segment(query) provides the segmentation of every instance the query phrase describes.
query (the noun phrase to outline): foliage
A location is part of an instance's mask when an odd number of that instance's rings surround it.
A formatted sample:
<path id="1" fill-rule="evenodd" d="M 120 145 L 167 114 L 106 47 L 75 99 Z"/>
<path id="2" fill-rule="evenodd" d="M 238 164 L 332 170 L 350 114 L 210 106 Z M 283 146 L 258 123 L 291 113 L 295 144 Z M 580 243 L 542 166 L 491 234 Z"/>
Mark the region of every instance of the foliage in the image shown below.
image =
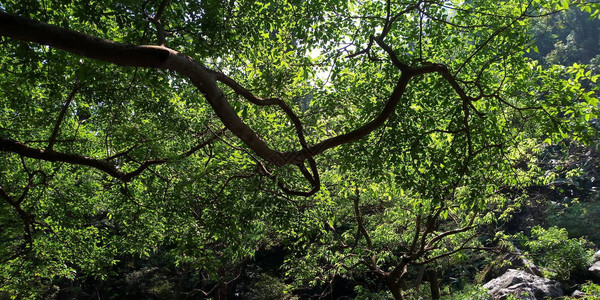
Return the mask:
<path id="1" fill-rule="evenodd" d="M 355 299 L 361 299 L 367 300 L 365 299 L 381 300 L 392 299 L 392 297 L 389 291 L 377 291 L 379 292 L 370 291 L 367 289 L 362 288 L 361 286 L 357 286 L 356 289 L 357 295 Z"/>
<path id="2" fill-rule="evenodd" d="M 588 202 L 574 203 L 565 208 L 555 209 L 558 211 L 554 214 L 548 217 L 548 221 L 551 226 L 559 226 L 568 230 L 570 235 L 576 237 L 584 237 L 592 242 L 596 245 L 600 243 L 600 237 L 599 233 L 600 229 L 598 222 L 600 214 L 600 209 L 597 200 L 593 202 Z"/>
<path id="3" fill-rule="evenodd" d="M 586 296 L 586 298 L 591 299 L 600 299 L 600 285 L 590 282 L 586 282 L 581 288 L 582 292 L 584 292 Z"/>
<path id="4" fill-rule="evenodd" d="M 598 153 L 593 145 L 587 146 L 567 141 L 563 141 L 557 145 L 545 147 L 539 156 L 536 163 L 540 168 L 540 177 L 543 178 L 542 185 L 536 187 L 536 190 L 531 193 L 532 198 L 542 199 L 547 207 L 545 222 L 548 226 L 555 226 L 566 229 L 571 237 L 583 237 L 596 244 L 600 243 L 600 229 L 597 221 L 600 213 L 597 203 L 598 199 L 598 175 L 596 166 L 598 162 Z"/>
<path id="5" fill-rule="evenodd" d="M 584 10 L 569 10 L 562 13 L 556 14 L 549 18 L 541 19 L 534 23 L 532 29 L 539 38 L 536 44 L 539 50 L 535 53 L 531 53 L 531 56 L 537 60 L 550 64 L 571 65 L 574 63 L 585 64 L 593 64 L 593 60 L 598 56 L 597 50 L 600 46 L 599 41 L 592 37 L 600 35 L 600 21 L 594 16 Z"/>
<path id="6" fill-rule="evenodd" d="M 280 278 L 274 277 L 263 273 L 258 275 L 258 280 L 253 284 L 248 293 L 244 294 L 245 299 L 254 299 L 277 300 L 281 299 L 286 300 L 291 300 L 298 299 L 297 297 L 290 295 L 290 294 L 285 283 L 282 282 Z"/>
<path id="7" fill-rule="evenodd" d="M 487 300 L 491 298 L 491 296 L 488 289 L 483 288 L 483 286 L 479 285 L 470 285 L 465 287 L 460 291 L 451 293 L 451 294 L 442 298 L 444 300 L 458 300 L 462 299 L 479 300 Z"/>
<path id="8" fill-rule="evenodd" d="M 545 229 L 539 226 L 537 226 L 531 229 L 531 239 L 524 242 L 524 245 L 533 259 L 536 265 L 543 267 L 546 276 L 557 279 L 564 280 L 571 278 L 571 274 L 577 272 L 585 272 L 590 262 L 593 255 L 593 251 L 589 249 L 589 242 L 582 238 L 569 238 L 568 233 L 564 228 L 552 227 Z"/>
<path id="9" fill-rule="evenodd" d="M 259 250 L 280 242 L 288 246 L 287 276 L 299 288 L 326 288 L 339 276 L 354 280 L 366 294 L 377 294 L 386 287 L 395 298 L 402 298 L 401 285 L 425 269 L 434 288 L 438 272 L 468 259 L 464 251 L 490 248 L 478 237 L 479 229 L 505 219 L 522 196 L 518 191 L 537 175 L 535 168 L 526 168 L 543 143 L 556 144 L 566 138 L 589 144 L 598 136 L 590 121 L 598 116 L 597 75 L 585 64 L 553 65 L 534 61 L 532 19 L 549 19 L 555 12 L 573 8 L 598 16 L 599 4 L 576 1 L 348 1 L 344 0 L 228 1 L 83 1 L 4 0 L 0 2 L 0 236 L 0 289 L 19 299 L 38 298 L 62 282 L 105 280 L 135 259 L 144 260 L 174 274 L 181 284 L 153 276 L 154 293 L 177 297 L 227 298 L 227 292 Z M 550 248 L 562 232 L 541 232 L 531 249 Z M 275 296 L 283 285 L 276 283 L 264 288 Z M 560 252 L 578 245 L 556 244 Z M 547 257 L 548 267 L 557 260 Z"/>

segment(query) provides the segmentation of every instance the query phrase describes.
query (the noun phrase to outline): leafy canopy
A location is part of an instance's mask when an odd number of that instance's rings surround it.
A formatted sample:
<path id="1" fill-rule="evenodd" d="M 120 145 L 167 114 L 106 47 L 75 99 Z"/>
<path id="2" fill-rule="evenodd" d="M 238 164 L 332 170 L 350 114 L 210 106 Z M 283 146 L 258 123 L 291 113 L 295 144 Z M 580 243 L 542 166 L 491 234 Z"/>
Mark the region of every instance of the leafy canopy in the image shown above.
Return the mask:
<path id="1" fill-rule="evenodd" d="M 504 209 L 505 191 L 526 182 L 532 174 L 516 167 L 540 142 L 555 143 L 565 137 L 586 142 L 596 136 L 588 122 L 597 116 L 596 76 L 583 65 L 543 66 L 527 57 L 532 48 L 531 20 L 574 7 L 598 16 L 598 4 L 563 1 L 336 1 L 332 0 L 248 1 L 98 1 L 6 1 L 0 3 L 0 174 L 0 238 L 6 246 L 0 249 L 2 289 L 21 297 L 34 297 L 56 281 L 84 276 L 108 277 L 107 269 L 128 257 L 163 256 L 170 265 L 186 270 L 199 269 L 211 279 L 204 286 L 233 279 L 238 268 L 258 250 L 284 237 L 311 261 L 298 260 L 298 277 L 314 278 L 317 259 L 330 260 L 335 267 L 324 270 L 334 274 L 357 266 L 385 277 L 393 294 L 409 265 L 426 264 L 471 245 L 477 225 L 491 222 Z"/>

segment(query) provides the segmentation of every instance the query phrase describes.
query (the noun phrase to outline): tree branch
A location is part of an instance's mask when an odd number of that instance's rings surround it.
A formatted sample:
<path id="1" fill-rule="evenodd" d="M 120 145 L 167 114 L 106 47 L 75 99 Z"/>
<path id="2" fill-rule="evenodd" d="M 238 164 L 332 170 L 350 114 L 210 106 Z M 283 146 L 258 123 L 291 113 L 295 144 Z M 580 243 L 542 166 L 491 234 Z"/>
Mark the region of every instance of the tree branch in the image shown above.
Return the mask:
<path id="1" fill-rule="evenodd" d="M 447 231 L 440 234 L 436 236 L 430 241 L 426 244 L 426 249 L 431 248 L 435 243 L 439 241 L 445 237 L 459 233 L 475 228 L 476 227 L 472 225 L 475 219 L 474 215 L 469 221 L 469 222 L 466 226 L 452 230 Z"/>
<path id="2" fill-rule="evenodd" d="M 152 17 L 146 12 L 146 8 L 147 4 L 150 0 L 146 0 L 143 4 L 142 8 L 147 19 L 154 24 L 157 30 L 157 38 L 159 46 L 164 46 L 166 42 L 166 32 L 162 23 L 161 19 L 165 8 L 169 1 L 170 0 L 162 0 L 157 10 L 156 14 Z"/>
<path id="3" fill-rule="evenodd" d="M 168 69 L 188 77 L 204 96 L 224 125 L 261 158 L 278 166 L 292 164 L 296 165 L 311 157 L 331 148 L 360 139 L 379 127 L 389 118 L 402 95 L 411 76 L 401 76 L 384 109 L 375 119 L 360 127 L 347 133 L 328 139 L 302 150 L 287 152 L 280 152 L 272 149 L 246 124 L 241 120 L 227 100 L 222 90 L 218 87 L 215 73 L 190 57 L 186 55 L 165 47 L 144 45 L 140 46 L 125 45 L 106 40 L 12 14 L 0 12 L 0 35 L 31 42 L 47 45 L 70 52 L 74 54 L 123 66 L 158 68 Z"/>
<path id="4" fill-rule="evenodd" d="M 34 220 L 33 216 L 25 211 L 21 206 L 19 202 L 12 199 L 4 190 L 0 185 L 0 198 L 4 199 L 6 203 L 7 203 L 15 209 L 20 218 L 23 222 L 23 228 L 25 232 L 24 238 L 25 240 L 22 246 L 25 249 L 21 252 L 17 253 L 10 258 L 12 259 L 17 257 L 24 252 L 26 252 L 33 247 L 32 226 Z M 27 191 L 23 192 L 27 194 Z M 29 249 L 26 248 L 29 246 Z"/>
<path id="5" fill-rule="evenodd" d="M 60 126 L 65 116 L 67 111 L 79 88 L 78 80 L 76 78 L 73 88 L 69 94 L 66 101 L 61 110 L 58 117 L 52 132 L 49 138 L 47 147 L 46 147 L 45 151 L 52 151 L 58 134 L 60 129 Z"/>
<path id="6" fill-rule="evenodd" d="M 242 142 L 262 159 L 277 166 L 303 164 L 307 159 L 312 175 L 307 177 L 313 186 L 312 191 L 300 193 L 306 195 L 318 190 L 319 177 L 313 157 L 329 149 L 361 139 L 383 125 L 393 113 L 404 93 L 411 78 L 428 73 L 439 72 L 446 78 L 465 102 L 469 99 L 445 67 L 440 65 L 432 65 L 416 68 L 410 68 L 396 57 L 392 49 L 382 42 L 385 34 L 379 35 L 379 43 L 390 56 L 395 65 L 400 67 L 402 73 L 382 110 L 374 119 L 355 129 L 309 146 L 304 137 L 300 120 L 281 99 L 261 99 L 254 96 L 232 79 L 213 71 L 186 55 L 165 47 L 144 45 L 140 46 L 118 44 L 112 41 L 94 37 L 67 29 L 11 14 L 0 12 L 0 36 L 5 36 L 20 40 L 46 45 L 88 58 L 100 60 L 122 66 L 157 68 L 172 70 L 188 78 L 204 96 L 226 128 L 239 138 Z M 274 150 L 261 139 L 254 130 L 244 123 L 227 100 L 225 94 L 217 84 L 219 80 L 248 100 L 258 105 L 277 105 L 285 112 L 294 124 L 302 149 L 286 152 Z M 2 149 L 25 153 L 32 158 L 44 158 L 51 161 L 71 161 L 83 165 L 93 166 L 119 178 L 121 174 L 106 162 L 68 154 L 52 154 L 31 148 L 17 142 L 4 139 Z M 402 13 L 415 8 L 411 6 L 389 19 L 388 23 L 396 20 Z"/>
<path id="7" fill-rule="evenodd" d="M 0 151 L 5 152 L 12 152 L 27 157 L 52 162 L 64 162 L 76 165 L 88 166 L 101 171 L 124 182 L 129 182 L 136 176 L 140 175 L 144 170 L 153 165 L 166 163 L 170 159 L 158 159 L 145 161 L 135 170 L 126 174 L 120 170 L 108 160 L 100 159 L 96 159 L 80 155 L 32 148 L 24 144 L 14 140 L 0 137 Z M 213 142 L 222 131 L 221 132 L 200 143 L 178 157 L 183 158 L 189 156 L 199 149 Z"/>

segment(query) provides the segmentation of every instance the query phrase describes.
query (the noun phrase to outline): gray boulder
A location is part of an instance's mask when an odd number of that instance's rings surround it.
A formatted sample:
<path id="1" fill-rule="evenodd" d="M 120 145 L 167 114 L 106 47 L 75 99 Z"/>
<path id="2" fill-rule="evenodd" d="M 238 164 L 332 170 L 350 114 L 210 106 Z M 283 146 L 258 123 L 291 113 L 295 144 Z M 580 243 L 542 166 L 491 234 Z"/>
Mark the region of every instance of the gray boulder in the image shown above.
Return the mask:
<path id="1" fill-rule="evenodd" d="M 595 262 L 600 261 L 600 250 L 598 250 L 593 256 L 594 263 Z"/>
<path id="2" fill-rule="evenodd" d="M 596 261 L 588 270 L 596 279 L 600 279 L 600 261 Z"/>
<path id="3" fill-rule="evenodd" d="M 484 280 L 488 281 L 498 277 L 505 273 L 510 269 L 521 269 L 531 274 L 536 275 L 541 277 L 542 273 L 540 269 L 532 262 L 523 256 L 520 250 L 515 247 L 513 250 L 502 255 L 498 257 L 497 262 L 503 262 L 499 265 L 492 264 L 486 268 Z"/>
<path id="4" fill-rule="evenodd" d="M 514 296 L 520 299 L 533 300 L 541 300 L 547 297 L 554 298 L 564 296 L 564 292 L 560 283 L 556 281 L 547 279 L 521 270 L 510 269 L 501 276 L 490 281 L 483 286 L 489 290 L 493 300 L 501 300 L 505 299 L 510 295 Z"/>
<path id="5" fill-rule="evenodd" d="M 571 297 L 576 298 L 584 298 L 588 295 L 587 294 L 579 290 L 575 290 L 571 295 Z"/>

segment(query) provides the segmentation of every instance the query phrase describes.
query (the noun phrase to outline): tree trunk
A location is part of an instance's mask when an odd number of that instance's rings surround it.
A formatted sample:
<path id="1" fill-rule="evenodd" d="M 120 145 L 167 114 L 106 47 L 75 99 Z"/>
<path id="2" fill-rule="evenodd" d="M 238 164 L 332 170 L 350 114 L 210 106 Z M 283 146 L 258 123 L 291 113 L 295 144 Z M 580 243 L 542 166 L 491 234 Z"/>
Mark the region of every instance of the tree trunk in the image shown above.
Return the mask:
<path id="1" fill-rule="evenodd" d="M 218 284 L 217 290 L 215 294 L 215 300 L 227 300 L 228 294 L 228 286 L 226 282 L 221 281 Z"/>
<path id="2" fill-rule="evenodd" d="M 388 277 L 386 281 L 388 281 L 386 283 L 393 296 L 395 300 L 402 300 L 404 299 L 402 295 L 402 287 L 401 282 L 404 280 L 396 280 L 392 278 Z"/>
<path id="3" fill-rule="evenodd" d="M 425 274 L 425 265 L 422 265 L 419 270 L 416 278 L 414 284 L 415 287 L 419 287 L 421 284 L 423 280 L 423 278 Z"/>
<path id="4" fill-rule="evenodd" d="M 223 268 L 218 271 L 219 276 L 219 280 L 218 284 L 217 289 L 215 292 L 215 300 L 227 300 L 228 292 L 228 285 L 227 281 L 226 272 Z"/>
<path id="5" fill-rule="evenodd" d="M 434 270 L 430 270 L 428 275 L 430 284 L 431 295 L 432 299 L 440 299 L 440 292 L 438 283 L 437 278 L 437 272 Z"/>
<path id="6" fill-rule="evenodd" d="M 403 279 L 405 278 L 400 278 L 398 281 L 399 287 L 400 285 L 401 290 L 407 290 L 408 288 L 408 286 L 405 280 Z"/>
<path id="7" fill-rule="evenodd" d="M 186 272 L 182 272 L 182 275 L 181 273 L 178 281 L 176 293 L 175 300 L 180 300 L 184 299 L 184 293 L 183 295 L 184 286 L 185 282 Z"/>

